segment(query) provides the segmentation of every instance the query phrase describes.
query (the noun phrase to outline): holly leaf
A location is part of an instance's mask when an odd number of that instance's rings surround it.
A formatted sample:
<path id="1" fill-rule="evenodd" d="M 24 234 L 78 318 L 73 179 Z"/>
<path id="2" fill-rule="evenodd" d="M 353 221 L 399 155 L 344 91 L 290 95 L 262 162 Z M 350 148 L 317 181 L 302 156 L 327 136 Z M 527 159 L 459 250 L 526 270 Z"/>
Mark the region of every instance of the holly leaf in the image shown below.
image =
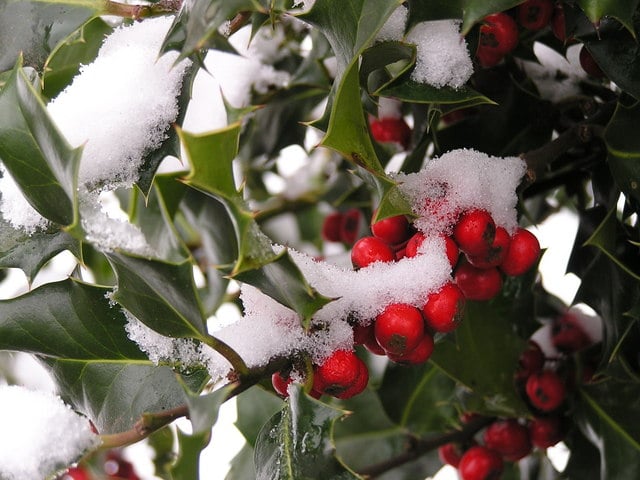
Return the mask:
<path id="1" fill-rule="evenodd" d="M 494 101 L 466 86 L 456 89 L 449 87 L 436 88 L 427 84 L 419 83 L 404 78 L 385 86 L 374 94 L 385 96 L 394 97 L 402 101 L 414 103 L 437 104 L 454 104 L 466 108 L 483 104 L 496 104 Z"/>
<path id="2" fill-rule="evenodd" d="M 255 446 L 256 440 L 262 428 L 268 420 L 281 410 L 283 406 L 283 402 L 280 398 L 258 386 L 254 386 L 238 396 L 236 401 L 237 415 L 235 426 L 245 438 L 249 446 Z"/>
<path id="3" fill-rule="evenodd" d="M 200 467 L 200 455 L 203 449 L 208 445 L 210 438 L 210 432 L 204 432 L 190 435 L 178 430 L 177 434 L 178 442 L 178 455 L 174 464 L 171 469 L 172 480 L 197 480 L 201 477 L 199 475 Z"/>
<path id="4" fill-rule="evenodd" d="M 284 408 L 270 419 L 260 432 L 256 441 L 254 462 L 256 466 L 257 480 L 273 480 L 277 479 L 300 480 L 317 478 L 318 472 L 322 472 L 322 477 L 328 480 L 357 479 L 359 477 L 345 468 L 335 457 L 335 447 L 331 439 L 331 433 L 335 420 L 344 416 L 345 412 L 325 405 L 304 394 L 300 387 L 295 386 L 290 389 L 290 397 Z"/>
<path id="5" fill-rule="evenodd" d="M 81 65 L 89 64 L 94 60 L 105 38 L 113 29 L 101 18 L 97 17 L 90 20 L 72 33 L 55 47 L 45 62 L 42 80 L 43 88 L 43 93 L 46 97 L 51 99 L 55 97 L 70 84 L 74 77 L 78 74 Z"/>
<path id="6" fill-rule="evenodd" d="M 207 335 L 205 324 L 194 282 L 192 265 L 189 259 L 176 263 L 142 257 L 124 252 L 105 252 L 117 276 L 117 288 L 111 297 L 147 326 L 163 335 L 171 337 L 184 337 L 205 340 Z"/>
<path id="7" fill-rule="evenodd" d="M 196 392 L 191 391 L 185 385 L 185 396 L 187 405 L 189 409 L 189 416 L 193 429 L 193 434 L 202 434 L 209 433 L 217 421 L 219 410 L 223 403 L 228 399 L 233 387 L 232 385 L 227 385 L 216 390 L 212 393 L 204 395 L 200 395 Z"/>
<path id="8" fill-rule="evenodd" d="M 28 201 L 41 215 L 55 223 L 67 226 L 75 225 L 78 216 L 77 197 L 77 175 L 82 149 L 72 149 L 50 118 L 42 101 L 27 78 L 19 62 L 17 63 L 0 94 L 0 159 L 20 188 Z"/>
<path id="9" fill-rule="evenodd" d="M 254 456 L 254 450 L 252 446 L 246 443 L 235 456 L 230 463 L 230 468 L 224 480 L 256 480 L 256 473 L 253 460 Z"/>
<path id="10" fill-rule="evenodd" d="M 436 344 L 431 360 L 435 365 L 464 387 L 469 395 L 465 398 L 469 410 L 488 415 L 515 417 L 528 415 L 528 410 L 515 388 L 514 377 L 519 357 L 524 348 L 525 341 L 514 332 L 513 324 L 518 320 L 509 316 L 509 298 L 497 298 L 490 302 L 467 302 L 463 321 L 453 334 Z"/>
<path id="11" fill-rule="evenodd" d="M 624 192 L 640 200 L 640 140 L 632 133 L 640 120 L 640 103 L 630 107 L 618 104 L 613 116 L 606 128 L 604 137 L 609 155 L 608 164 L 615 181 Z"/>
<path id="12" fill-rule="evenodd" d="M 183 402 L 182 387 L 177 383 L 175 375 L 169 367 L 155 367 L 127 336 L 124 327 L 127 321 L 122 311 L 111 303 L 107 296 L 111 291 L 69 279 L 44 285 L 14 299 L 0 301 L 0 350 L 24 351 L 37 355 L 52 373 L 62 396 L 75 408 L 89 417 L 101 433 L 111 433 L 130 429 L 144 412 L 154 412 L 173 407 Z M 193 390 L 201 389 L 203 377 L 198 373 L 184 379 Z"/>
<path id="13" fill-rule="evenodd" d="M 633 16 L 639 4 L 639 0 L 578 0 L 579 5 L 592 23 L 597 24 L 603 17 L 607 16 L 614 17 L 622 23 L 631 35 L 636 36 L 636 34 L 633 23 Z"/>

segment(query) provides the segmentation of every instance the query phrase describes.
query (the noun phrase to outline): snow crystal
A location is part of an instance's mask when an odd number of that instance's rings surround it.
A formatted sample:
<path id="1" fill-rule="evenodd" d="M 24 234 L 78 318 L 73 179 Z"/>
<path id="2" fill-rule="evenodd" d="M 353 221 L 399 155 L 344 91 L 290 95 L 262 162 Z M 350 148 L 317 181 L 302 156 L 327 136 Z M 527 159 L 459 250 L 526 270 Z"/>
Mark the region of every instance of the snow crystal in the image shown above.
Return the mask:
<path id="1" fill-rule="evenodd" d="M 516 211 L 517 199 L 516 190 L 526 170 L 526 163 L 518 157 L 495 157 L 470 149 L 457 149 L 449 152 L 428 162 L 421 171 L 411 174 L 400 174 L 395 178 L 400 184 L 399 188 L 411 201 L 414 211 L 419 217 L 413 225 L 427 234 L 446 232 L 448 227 L 460 211 L 476 208 L 485 209 L 491 214 L 497 225 L 505 228 L 509 233 L 513 233 L 518 224 Z M 437 215 L 433 210 L 437 205 Z"/>
<path id="2" fill-rule="evenodd" d="M 379 31 L 376 36 L 376 41 L 400 41 L 404 36 L 408 14 L 408 9 L 403 5 L 402 5 L 395 9 Z"/>
<path id="3" fill-rule="evenodd" d="M 1 194 L 0 203 L 0 212 L 3 218 L 15 229 L 20 229 L 29 235 L 46 228 L 49 222 L 34 209 L 24 196 L 18 185 L 8 171 L 0 163 L 0 190 Z"/>
<path id="4" fill-rule="evenodd" d="M 406 38 L 406 42 L 416 44 L 417 50 L 416 66 L 411 75 L 412 79 L 419 83 L 425 83 L 440 88 L 447 86 L 455 88 L 460 88 L 465 84 L 473 73 L 473 66 L 465 39 L 460 33 L 461 20 L 438 20 L 418 23 L 411 29 Z"/>
<path id="5" fill-rule="evenodd" d="M 47 106 L 49 113 L 69 142 L 74 146 L 84 145 L 79 174 L 80 183 L 92 188 L 113 188 L 117 186 L 130 186 L 135 183 L 145 154 L 160 146 L 178 113 L 177 96 L 180 90 L 183 76 L 189 64 L 187 60 L 174 65 L 179 52 L 170 52 L 158 58 L 160 47 L 173 19 L 168 16 L 149 20 L 118 28 L 106 39 L 93 63 L 81 67 L 80 73 L 64 91 Z"/>
<path id="6" fill-rule="evenodd" d="M 85 452 L 96 447 L 99 442 L 98 437 L 91 430 L 89 421 L 72 410 L 58 397 L 49 393 L 34 391 L 18 386 L 0 386 L 0 426 L 0 478 L 7 480 L 42 479 L 47 477 L 75 462 Z"/>

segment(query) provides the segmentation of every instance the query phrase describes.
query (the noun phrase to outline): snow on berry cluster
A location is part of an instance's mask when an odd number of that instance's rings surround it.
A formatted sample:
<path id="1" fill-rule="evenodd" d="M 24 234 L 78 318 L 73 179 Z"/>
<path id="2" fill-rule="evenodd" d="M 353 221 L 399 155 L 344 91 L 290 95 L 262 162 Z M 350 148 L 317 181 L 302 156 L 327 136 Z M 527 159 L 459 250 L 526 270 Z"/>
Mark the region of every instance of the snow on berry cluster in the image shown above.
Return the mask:
<path id="1" fill-rule="evenodd" d="M 461 480 L 481 478 L 499 478 L 503 471 L 505 462 L 516 462 L 528 456 L 536 449 L 544 450 L 562 441 L 571 426 L 571 416 L 569 411 L 570 397 L 578 384 L 592 382 L 594 367 L 599 360 L 597 345 L 600 341 L 601 317 L 587 314 L 575 306 L 556 317 L 531 338 L 520 356 L 514 378 L 515 386 L 529 407 L 530 415 L 526 418 L 502 418 L 488 419 L 488 425 L 467 441 L 442 445 L 438 451 L 441 462 L 457 468 Z M 461 419 L 463 424 L 480 419 L 478 414 L 465 413 Z M 542 339 L 541 332 L 549 333 L 548 343 L 543 341 L 546 350 L 554 353 L 552 357 L 546 353 L 538 342 Z M 574 362 L 577 357 L 580 361 Z"/>

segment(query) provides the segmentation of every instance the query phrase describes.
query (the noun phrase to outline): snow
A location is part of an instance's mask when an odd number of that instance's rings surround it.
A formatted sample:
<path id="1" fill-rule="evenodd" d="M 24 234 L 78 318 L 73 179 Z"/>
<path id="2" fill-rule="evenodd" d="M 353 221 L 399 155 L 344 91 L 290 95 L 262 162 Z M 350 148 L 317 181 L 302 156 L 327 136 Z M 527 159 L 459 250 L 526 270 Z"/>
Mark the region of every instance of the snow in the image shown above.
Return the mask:
<path id="1" fill-rule="evenodd" d="M 418 23 L 411 29 L 406 38 L 406 42 L 416 44 L 417 50 L 416 66 L 411 75 L 411 79 L 419 83 L 425 83 L 440 88 L 447 86 L 457 89 L 463 86 L 469 79 L 473 73 L 473 66 L 465 40 L 460 33 L 461 20 L 438 20 Z"/>
<path id="2" fill-rule="evenodd" d="M 408 9 L 403 5 L 399 5 L 392 13 L 383 26 L 378 32 L 376 36 L 376 41 L 401 41 L 404 37 L 408 14 Z"/>
<path id="3" fill-rule="evenodd" d="M 31 235 L 36 232 L 44 230 L 49 224 L 48 220 L 41 216 L 31 205 L 24 196 L 19 187 L 9 172 L 0 163 L 0 213 L 3 219 L 11 225 L 15 229 L 22 229 L 26 234 Z"/>
<path id="4" fill-rule="evenodd" d="M 0 413 L 0 478 L 7 480 L 43 479 L 74 462 L 87 451 L 97 447 L 99 442 L 97 435 L 92 432 L 89 421 L 72 410 L 58 397 L 52 394 L 39 391 L 34 391 L 18 386 L 0 386 L 0 403 L 2 407 Z"/>

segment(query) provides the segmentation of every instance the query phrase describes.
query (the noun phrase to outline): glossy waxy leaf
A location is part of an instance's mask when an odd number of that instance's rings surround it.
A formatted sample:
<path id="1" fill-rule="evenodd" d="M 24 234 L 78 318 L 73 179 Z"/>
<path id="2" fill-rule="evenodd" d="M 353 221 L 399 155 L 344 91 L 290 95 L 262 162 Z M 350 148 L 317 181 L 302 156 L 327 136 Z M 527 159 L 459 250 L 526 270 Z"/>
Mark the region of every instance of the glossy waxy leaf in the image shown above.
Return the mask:
<path id="1" fill-rule="evenodd" d="M 206 336 L 206 328 L 194 282 L 192 265 L 189 259 L 177 264 L 141 257 L 123 252 L 110 252 L 106 254 L 116 273 L 118 284 L 112 298 L 152 329 L 164 335 L 172 337 L 186 337 L 202 339 Z"/>
<path id="2" fill-rule="evenodd" d="M 257 480 L 274 480 L 278 479 L 301 480 L 317 478 L 318 472 L 322 472 L 323 478 L 327 480 L 355 479 L 360 478 L 346 469 L 334 456 L 335 449 L 331 440 L 331 432 L 334 422 L 346 413 L 318 402 L 303 393 L 301 388 L 295 387 L 290 389 L 290 396 L 286 405 L 262 429 L 256 441 L 254 462 L 256 466 Z"/>
<path id="3" fill-rule="evenodd" d="M 585 434 L 600 451 L 601 470 L 600 479 L 613 478 L 628 479 L 637 478 L 640 473 L 640 420 L 638 416 L 638 404 L 640 400 L 640 389 L 637 384 L 625 383 L 610 380 L 591 386 L 586 386 L 581 389 L 577 403 L 576 420 Z"/>
<path id="4" fill-rule="evenodd" d="M 48 366 L 60 389 L 61 395 L 77 409 L 90 417 L 102 434 L 130 429 L 144 411 L 154 412 L 176 406 L 183 401 L 182 389 L 170 367 L 155 367 L 127 336 L 124 328 L 126 319 L 121 310 L 106 297 L 110 290 L 91 286 L 71 280 L 46 284 L 20 297 L 0 302 L 0 349 L 29 352 L 37 355 Z M 201 385 L 202 377 L 195 375 L 184 380 L 196 391 Z"/>
<path id="5" fill-rule="evenodd" d="M 217 421 L 219 410 L 221 406 L 229 397 L 232 387 L 228 385 L 208 394 L 200 395 L 185 389 L 186 402 L 189 409 L 189 416 L 193 429 L 193 434 L 201 434 L 209 432 Z"/>
<path id="6" fill-rule="evenodd" d="M 18 185 L 29 202 L 41 215 L 55 223 L 67 226 L 75 223 L 77 219 L 77 200 L 76 196 L 77 174 L 81 153 L 81 149 L 72 149 L 49 117 L 43 103 L 27 78 L 20 64 L 16 64 L 10 77 L 0 93 L 0 159 Z"/>
<path id="7" fill-rule="evenodd" d="M 229 470 L 224 480 L 256 480 L 256 475 L 255 466 L 253 461 L 254 455 L 254 448 L 248 444 L 245 444 L 238 453 L 231 461 Z"/>
<path id="8" fill-rule="evenodd" d="M 64 88 L 70 84 L 74 76 L 78 74 L 81 65 L 89 64 L 94 60 L 105 38 L 113 29 L 101 18 L 97 17 L 89 21 L 62 41 L 54 50 L 48 58 L 44 66 L 44 72 L 42 80 L 43 86 L 43 94 L 50 99 L 56 97 Z"/>
<path id="9" fill-rule="evenodd" d="M 238 414 L 235 425 L 244 437 L 249 445 L 253 447 L 260 431 L 265 423 L 283 408 L 283 401 L 277 396 L 257 386 L 255 386 L 240 394 L 237 398 L 236 405 Z"/>
<path id="10" fill-rule="evenodd" d="M 454 89 L 450 87 L 437 88 L 426 84 L 419 83 L 409 80 L 395 82 L 381 89 L 376 94 L 398 98 L 398 100 L 415 103 L 438 104 L 461 104 L 466 107 L 470 107 L 482 104 L 495 104 L 492 100 L 468 87 L 462 87 L 458 89 Z"/>
<path id="11" fill-rule="evenodd" d="M 634 37 L 636 34 L 633 24 L 633 15 L 639 4 L 639 0 L 578 0 L 579 5 L 592 23 L 596 24 L 605 16 L 613 17 L 619 20 L 628 30 Z"/>
<path id="12" fill-rule="evenodd" d="M 177 458 L 174 464 L 171 468 L 171 475 L 172 480 L 198 480 L 200 477 L 200 455 L 203 449 L 208 445 L 210 438 L 210 432 L 202 432 L 197 434 L 189 435 L 179 430 L 177 431 L 178 440 L 178 453 Z"/>
<path id="13" fill-rule="evenodd" d="M 467 302 L 463 321 L 455 332 L 436 345 L 431 360 L 436 366 L 464 386 L 470 394 L 465 400 L 470 410 L 489 415 L 514 416 L 527 416 L 529 411 L 515 389 L 514 376 L 520 354 L 524 348 L 524 340 L 515 334 L 512 323 L 517 319 L 509 317 L 508 299 L 496 299 L 491 302 Z"/>
<path id="14" fill-rule="evenodd" d="M 43 1 L 30 1 L 0 0 L 0 44 L 2 48 L 0 55 L 0 71 L 8 70 L 14 65 L 19 55 L 23 55 L 25 65 L 31 66 L 41 71 L 46 59 L 59 42 L 93 16 L 105 13 L 104 8 L 108 2 L 100 0 L 57 1 L 53 0 Z"/>
<path id="15" fill-rule="evenodd" d="M 626 194 L 634 196 L 636 199 L 640 199 L 640 139 L 634 133 L 640 120 L 640 106 L 636 104 L 632 107 L 618 105 L 614 114 L 605 131 L 605 140 L 609 154 L 608 164 L 614 178 L 619 186 Z"/>

